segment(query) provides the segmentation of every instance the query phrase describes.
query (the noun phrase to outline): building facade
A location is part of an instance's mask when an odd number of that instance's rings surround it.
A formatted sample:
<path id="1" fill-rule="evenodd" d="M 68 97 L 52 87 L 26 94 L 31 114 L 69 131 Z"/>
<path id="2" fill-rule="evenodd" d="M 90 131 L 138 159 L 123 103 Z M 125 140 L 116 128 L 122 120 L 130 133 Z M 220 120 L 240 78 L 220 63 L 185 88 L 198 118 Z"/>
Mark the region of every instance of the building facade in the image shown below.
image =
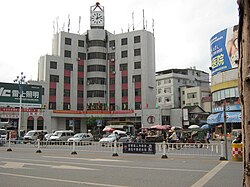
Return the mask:
<path id="1" fill-rule="evenodd" d="M 212 104 L 212 113 L 207 119 L 207 123 L 213 125 L 219 128 L 215 128 L 220 130 L 216 133 L 223 133 L 223 127 L 225 122 L 227 126 L 227 132 L 231 132 L 233 128 L 234 129 L 241 128 L 241 114 L 239 94 L 238 85 L 238 51 L 237 38 L 238 26 L 234 26 L 223 30 L 216 34 L 211 38 L 211 61 L 212 63 L 210 68 L 212 76 L 211 80 Z M 225 111 L 226 115 L 223 115 Z"/>
<path id="2" fill-rule="evenodd" d="M 118 34 L 113 34 L 105 30 L 105 20 L 104 7 L 97 3 L 90 7 L 90 29 L 82 34 L 78 34 L 66 32 L 59 32 L 54 34 L 52 44 L 52 55 L 41 56 L 38 63 L 38 81 L 30 81 L 31 84 L 41 85 L 43 87 L 42 108 L 44 124 L 44 129 L 51 131 L 57 129 L 68 129 L 74 127 L 74 131 L 86 131 L 88 122 L 90 118 L 96 118 L 101 120 L 103 125 L 109 120 L 135 121 L 138 126 L 150 126 L 155 123 L 159 123 L 158 111 L 155 111 L 155 97 L 156 93 L 155 84 L 155 39 L 153 33 L 146 30 L 140 30 Z M 23 122 L 23 128 L 27 131 L 26 115 Z M 151 115 L 154 120 L 147 120 Z M 35 125 L 29 129 L 37 129 Z"/>

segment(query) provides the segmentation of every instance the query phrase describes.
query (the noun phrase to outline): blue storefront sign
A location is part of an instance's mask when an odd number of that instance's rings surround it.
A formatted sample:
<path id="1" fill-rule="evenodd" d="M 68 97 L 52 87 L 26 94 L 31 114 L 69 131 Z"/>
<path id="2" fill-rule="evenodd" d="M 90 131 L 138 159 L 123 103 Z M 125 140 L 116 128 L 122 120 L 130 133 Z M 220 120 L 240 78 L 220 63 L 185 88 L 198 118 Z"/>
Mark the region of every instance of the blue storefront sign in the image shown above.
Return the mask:
<path id="1" fill-rule="evenodd" d="M 155 154 L 156 152 L 156 150 L 155 143 L 123 143 L 123 153 L 133 153 L 150 154 Z"/>

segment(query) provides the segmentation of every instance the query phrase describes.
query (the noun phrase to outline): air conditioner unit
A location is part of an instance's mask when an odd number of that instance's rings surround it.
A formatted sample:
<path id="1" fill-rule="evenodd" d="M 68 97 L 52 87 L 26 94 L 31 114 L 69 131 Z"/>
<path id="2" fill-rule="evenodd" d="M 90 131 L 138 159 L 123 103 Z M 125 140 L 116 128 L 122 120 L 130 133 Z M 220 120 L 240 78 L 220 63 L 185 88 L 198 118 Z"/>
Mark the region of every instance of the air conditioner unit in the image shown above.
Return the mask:
<path id="1" fill-rule="evenodd" d="M 116 60 L 112 58 L 112 59 L 109 60 L 112 62 L 114 62 Z"/>
<path id="2" fill-rule="evenodd" d="M 115 46 L 112 46 L 112 50 L 116 49 L 115 48 Z"/>

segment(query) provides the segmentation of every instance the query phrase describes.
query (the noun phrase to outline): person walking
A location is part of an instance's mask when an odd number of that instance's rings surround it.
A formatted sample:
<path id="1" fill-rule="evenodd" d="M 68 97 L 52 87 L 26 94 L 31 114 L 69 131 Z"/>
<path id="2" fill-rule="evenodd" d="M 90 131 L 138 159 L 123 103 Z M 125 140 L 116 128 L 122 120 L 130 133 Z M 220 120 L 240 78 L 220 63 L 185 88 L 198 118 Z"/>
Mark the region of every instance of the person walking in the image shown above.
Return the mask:
<path id="1" fill-rule="evenodd" d="M 207 131 L 206 139 L 208 144 L 210 144 L 210 140 L 211 136 L 210 131 Z"/>

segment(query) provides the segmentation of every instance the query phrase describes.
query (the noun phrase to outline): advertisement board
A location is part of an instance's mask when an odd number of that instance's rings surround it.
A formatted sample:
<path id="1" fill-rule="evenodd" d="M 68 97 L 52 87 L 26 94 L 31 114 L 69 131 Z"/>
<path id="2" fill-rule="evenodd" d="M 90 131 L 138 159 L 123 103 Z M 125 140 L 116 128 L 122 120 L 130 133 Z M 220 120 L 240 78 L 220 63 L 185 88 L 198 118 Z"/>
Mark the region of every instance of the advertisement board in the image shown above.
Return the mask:
<path id="1" fill-rule="evenodd" d="M 20 88 L 19 84 L 5 83 L 1 83 L 0 81 L 0 106 L 3 107 L 19 107 L 20 103 Z M 41 108 L 42 104 L 42 87 L 37 85 L 22 84 L 22 107 L 27 108 Z"/>
<path id="2" fill-rule="evenodd" d="M 219 72 L 231 69 L 231 68 L 235 68 L 239 65 L 237 65 L 238 57 L 238 27 L 236 24 L 236 26 L 228 28 L 216 34 L 211 38 L 210 42 L 211 62 L 211 66 L 210 71 L 211 69 L 211 75 L 213 75 Z"/>
<path id="3" fill-rule="evenodd" d="M 155 154 L 156 152 L 156 150 L 155 143 L 123 143 L 123 153 L 133 153 L 150 154 Z"/>

